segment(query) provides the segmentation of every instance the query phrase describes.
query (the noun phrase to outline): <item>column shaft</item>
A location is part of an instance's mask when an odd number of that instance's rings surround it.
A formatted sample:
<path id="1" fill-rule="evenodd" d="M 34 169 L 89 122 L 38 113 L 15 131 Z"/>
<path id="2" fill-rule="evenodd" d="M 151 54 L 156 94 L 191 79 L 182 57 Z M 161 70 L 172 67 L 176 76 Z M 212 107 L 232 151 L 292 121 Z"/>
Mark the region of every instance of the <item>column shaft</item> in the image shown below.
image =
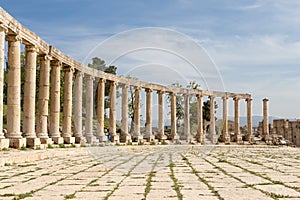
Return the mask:
<path id="1" fill-rule="evenodd" d="M 128 85 L 123 85 L 122 90 L 122 124 L 121 133 L 122 139 L 124 135 L 126 137 L 128 134 Z"/>
<path id="2" fill-rule="evenodd" d="M 81 140 L 82 136 L 82 101 L 83 83 L 83 73 L 79 71 L 76 71 L 75 75 L 74 92 L 74 105 L 73 109 L 74 113 L 74 126 L 75 124 L 74 131 L 75 131 L 74 136 L 75 136 L 77 141 Z"/>
<path id="3" fill-rule="evenodd" d="M 37 49 L 33 46 L 26 46 L 26 54 L 25 75 L 24 93 L 24 97 L 23 118 L 24 116 L 23 123 L 23 131 L 26 138 L 36 138 L 35 127 L 35 105 L 36 83 L 36 67 Z"/>
<path id="4" fill-rule="evenodd" d="M 159 91 L 157 92 L 158 96 L 158 135 L 159 139 L 163 138 L 164 134 L 164 93 L 163 91 Z"/>
<path id="5" fill-rule="evenodd" d="M 104 125 L 105 117 L 105 82 L 106 82 L 105 79 L 100 78 L 98 83 L 97 100 L 97 117 L 99 125 L 98 129 L 97 137 L 101 142 L 105 141 Z"/>
<path id="6" fill-rule="evenodd" d="M 170 93 L 171 105 L 171 134 L 174 140 L 175 137 L 176 139 L 177 134 L 176 119 L 176 95 L 174 93 Z"/>
<path id="7" fill-rule="evenodd" d="M 202 101 L 202 97 L 201 95 L 197 95 L 198 109 L 198 120 L 197 137 L 197 141 L 201 143 L 205 142 L 204 141 L 203 126 L 203 116 Z"/>
<path id="8" fill-rule="evenodd" d="M 150 89 L 146 89 L 146 133 L 145 138 L 151 138 L 153 136 L 152 133 L 152 90 Z"/>
<path id="9" fill-rule="evenodd" d="M 250 141 L 251 143 L 252 139 L 252 100 L 251 98 L 247 98 L 246 100 L 247 104 L 247 123 L 248 137 L 248 141 Z"/>
<path id="10" fill-rule="evenodd" d="M 185 139 L 188 140 L 189 140 L 190 134 L 190 121 L 189 106 L 189 95 L 185 94 L 187 95 L 184 95 L 184 129 Z"/>
<path id="11" fill-rule="evenodd" d="M 239 98 L 234 98 L 234 106 L 235 104 L 234 109 L 235 107 L 234 112 L 235 113 L 234 115 L 235 133 L 236 135 L 240 135 L 240 119 L 239 112 L 240 114 L 239 107 Z"/>
<path id="12" fill-rule="evenodd" d="M 56 61 L 52 61 L 51 66 L 52 64 L 51 75 L 51 87 L 50 91 L 51 95 L 50 108 L 50 137 L 53 138 L 60 138 L 61 136 L 59 128 L 60 120 L 60 86 L 61 88 L 60 77 L 62 64 L 60 61 L 54 60 Z"/>
<path id="13" fill-rule="evenodd" d="M 215 109 L 214 96 L 210 96 L 210 138 L 212 143 L 215 143 L 216 142 L 215 139 L 216 132 L 215 127 Z"/>
<path id="14" fill-rule="evenodd" d="M 139 136 L 140 134 L 140 88 L 136 88 L 135 93 L 134 110 L 134 136 Z"/>
<path id="15" fill-rule="evenodd" d="M 66 138 L 70 138 L 72 134 L 71 126 L 72 122 L 72 86 L 73 72 L 73 68 L 68 66 L 67 65 L 64 69 L 64 93 L 63 112 L 63 116 L 62 133 L 62 137 Z"/>
<path id="16" fill-rule="evenodd" d="M 114 141 L 114 137 L 116 136 L 116 87 L 117 83 L 113 81 L 111 81 L 110 86 L 110 110 L 109 115 L 110 113 L 110 119 L 109 132 L 111 136 L 111 140 Z"/>
<path id="17" fill-rule="evenodd" d="M 85 131 L 85 135 L 88 143 L 92 143 L 93 133 L 93 82 L 94 78 L 91 76 L 89 74 L 86 78 L 86 114 Z"/>
<path id="18" fill-rule="evenodd" d="M 268 123 L 269 125 L 268 118 L 268 102 L 269 100 L 265 98 L 264 100 L 263 98 L 263 139 L 268 140 L 269 138 L 269 127 Z"/>
<path id="19" fill-rule="evenodd" d="M 4 58 L 5 38 L 5 34 L 6 30 L 2 27 L 0 27 L 0 94 L 3 94 L 4 84 Z M 2 130 L 3 130 L 3 95 L 0 95 L 0 142 L 2 137 L 3 138 L 4 138 L 4 134 Z"/>
<path id="20" fill-rule="evenodd" d="M 20 103 L 21 97 L 21 77 L 20 54 L 20 40 L 22 39 L 14 35 L 10 35 L 5 38 L 8 40 L 8 80 L 7 103 L 7 132 L 8 138 L 22 138 L 20 130 L 21 105 Z"/>

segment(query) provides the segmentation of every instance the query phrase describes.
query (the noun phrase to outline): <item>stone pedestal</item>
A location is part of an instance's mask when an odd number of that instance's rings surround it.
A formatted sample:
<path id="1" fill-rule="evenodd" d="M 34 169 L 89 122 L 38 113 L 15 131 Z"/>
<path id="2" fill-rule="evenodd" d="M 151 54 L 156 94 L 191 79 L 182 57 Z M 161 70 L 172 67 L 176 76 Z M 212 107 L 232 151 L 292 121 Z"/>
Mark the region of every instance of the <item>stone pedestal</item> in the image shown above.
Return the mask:
<path id="1" fill-rule="evenodd" d="M 4 148 L 9 148 L 9 139 L 4 138 L 0 138 L 0 150 Z"/>
<path id="2" fill-rule="evenodd" d="M 112 137 L 111 135 L 111 139 L 110 137 L 111 142 L 116 143 L 118 144 L 120 140 L 119 135 L 113 135 Z"/>
<path id="3" fill-rule="evenodd" d="M 54 143 L 52 139 L 50 138 L 38 138 L 40 139 L 40 143 L 43 144 L 49 145 L 48 144 L 52 145 Z"/>
<path id="4" fill-rule="evenodd" d="M 68 144 L 75 144 L 75 137 L 65 137 L 63 138 L 65 143 Z"/>
<path id="5" fill-rule="evenodd" d="M 52 142 L 53 140 L 54 144 L 63 144 L 64 142 L 64 138 L 60 137 L 52 137 Z"/>
<path id="6" fill-rule="evenodd" d="M 239 133 L 239 135 L 235 135 L 235 140 L 238 144 L 242 144 L 243 142 L 242 137 Z"/>
<path id="7" fill-rule="evenodd" d="M 155 136 L 153 135 L 149 135 L 151 136 L 145 136 L 144 139 L 148 142 L 154 142 L 155 140 Z"/>
<path id="8" fill-rule="evenodd" d="M 24 146 L 25 148 L 26 146 L 26 138 L 10 138 L 9 141 L 9 147 L 16 148 L 20 148 Z"/>
<path id="9" fill-rule="evenodd" d="M 132 141 L 134 142 L 143 143 L 143 136 L 139 135 L 137 136 L 132 136 Z"/>
<path id="10" fill-rule="evenodd" d="M 83 136 L 81 137 L 75 137 L 75 143 L 78 144 L 82 144 L 86 142 L 86 140 Z"/>
<path id="11" fill-rule="evenodd" d="M 40 139 L 38 138 L 26 138 L 26 146 L 29 147 L 33 147 L 33 148 L 40 145 L 41 143 Z"/>
<path id="12" fill-rule="evenodd" d="M 125 134 L 127 135 L 121 135 L 120 138 L 120 142 L 125 143 L 127 143 L 132 142 L 131 135 L 129 134 Z"/>
<path id="13" fill-rule="evenodd" d="M 167 140 L 167 136 L 163 134 L 164 135 L 159 134 L 158 136 L 157 134 L 157 138 L 159 142 L 163 142 L 163 141 Z"/>

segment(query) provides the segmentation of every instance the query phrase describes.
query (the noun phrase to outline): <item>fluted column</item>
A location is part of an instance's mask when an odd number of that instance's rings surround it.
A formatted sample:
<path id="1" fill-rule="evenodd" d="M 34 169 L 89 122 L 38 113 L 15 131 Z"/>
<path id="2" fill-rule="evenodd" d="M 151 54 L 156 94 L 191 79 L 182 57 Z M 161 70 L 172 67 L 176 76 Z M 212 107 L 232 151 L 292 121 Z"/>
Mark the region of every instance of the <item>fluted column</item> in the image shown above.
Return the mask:
<path id="1" fill-rule="evenodd" d="M 269 140 L 269 127 L 268 123 L 269 125 L 268 118 L 268 101 L 270 101 L 266 98 L 264 99 L 263 100 L 263 138 L 265 141 Z"/>
<path id="2" fill-rule="evenodd" d="M 241 143 L 242 141 L 242 139 L 240 131 L 240 115 L 239 100 L 241 100 L 237 97 L 235 97 L 234 100 L 234 119 L 235 135 L 235 139 L 237 143 Z"/>
<path id="3" fill-rule="evenodd" d="M 51 92 L 50 99 L 50 126 L 49 135 L 52 139 L 54 143 L 59 144 L 65 143 L 62 137 L 59 129 L 60 121 L 60 92 L 61 84 L 60 79 L 62 63 L 60 61 L 54 60 L 51 63 L 51 83 L 50 94 Z"/>
<path id="4" fill-rule="evenodd" d="M 251 98 L 247 98 L 246 100 L 247 104 L 247 131 L 248 129 L 247 139 L 250 143 L 251 142 L 253 141 L 252 130 L 252 100 Z"/>
<path id="5" fill-rule="evenodd" d="M 72 137 L 72 131 L 71 127 L 72 121 L 72 86 L 73 74 L 74 70 L 73 68 L 69 66 L 65 66 L 64 69 L 64 94 L 63 111 L 63 115 L 62 134 L 63 139 L 64 137 L 64 142 L 69 144 L 71 143 L 75 143 L 75 139 L 76 138 Z"/>
<path id="6" fill-rule="evenodd" d="M 203 126 L 203 117 L 202 100 L 202 95 L 197 95 L 197 99 L 198 107 L 197 105 L 198 111 L 197 109 L 198 121 L 197 136 L 196 135 L 197 142 L 204 143 L 204 139 Z"/>
<path id="7" fill-rule="evenodd" d="M 146 128 L 145 140 L 146 138 L 148 142 L 153 142 L 155 138 L 152 133 L 152 90 L 148 88 L 146 90 Z"/>
<path id="8" fill-rule="evenodd" d="M 36 83 L 36 65 L 37 51 L 36 47 L 27 45 L 26 48 L 26 54 L 25 73 L 24 94 L 24 102 L 23 115 L 24 119 L 23 120 L 23 132 L 25 137 L 28 138 L 36 138 L 35 127 L 35 105 Z"/>
<path id="9" fill-rule="evenodd" d="M 83 84 L 83 74 L 82 72 L 77 70 L 75 74 L 74 93 L 74 104 L 73 108 L 74 114 L 74 130 L 75 142 L 78 143 L 82 142 L 83 141 L 82 128 L 82 106 L 83 106 L 82 102 Z"/>
<path id="10" fill-rule="evenodd" d="M 110 113 L 109 111 L 110 117 L 109 132 L 111 137 L 111 141 L 114 142 L 119 142 L 119 138 L 117 134 L 116 133 L 116 89 L 117 83 L 115 81 L 111 81 L 110 86 Z"/>
<path id="11" fill-rule="evenodd" d="M 128 133 L 128 85 L 125 85 L 125 83 L 122 87 L 122 123 L 121 132 L 120 141 L 126 143 L 131 141 L 131 137 Z"/>
<path id="12" fill-rule="evenodd" d="M 104 128 L 105 114 L 104 115 L 105 109 L 105 84 L 106 80 L 102 78 L 100 78 L 98 82 L 97 100 L 97 114 L 98 124 L 98 132 L 96 136 L 99 140 L 101 142 L 102 142 L 106 141 L 106 137 L 104 132 Z"/>
<path id="13" fill-rule="evenodd" d="M 21 110 L 20 100 L 21 86 L 21 82 L 20 49 L 20 45 L 21 37 L 14 35 L 8 35 L 6 38 L 8 42 L 8 81 L 7 104 L 7 134 L 9 138 L 22 138 L 20 130 L 20 121 Z"/>
<path id="14" fill-rule="evenodd" d="M 216 143 L 217 142 L 216 139 L 215 121 L 215 108 L 214 99 L 215 97 L 213 96 L 208 97 L 210 98 L 210 134 L 209 132 L 210 136 L 211 137 L 209 137 L 212 143 Z"/>
<path id="15" fill-rule="evenodd" d="M 87 75 L 86 78 L 86 113 L 85 130 L 85 136 L 88 143 L 92 143 L 93 141 L 93 83 L 94 77 Z"/>
<path id="16" fill-rule="evenodd" d="M 159 140 L 159 141 L 163 141 L 167 139 L 166 135 L 164 133 L 164 92 L 162 91 L 157 91 L 158 97 L 158 136 L 157 136 Z"/>
<path id="17" fill-rule="evenodd" d="M 171 107 L 171 136 L 173 140 L 178 140 L 179 138 L 177 134 L 176 121 L 176 94 L 174 93 L 170 93 Z"/>
<path id="18" fill-rule="evenodd" d="M 222 135 L 222 139 L 225 143 L 229 143 L 230 141 L 230 137 L 228 131 L 228 97 L 224 96 L 226 97 L 223 97 L 223 126 Z"/>
<path id="19" fill-rule="evenodd" d="M 5 44 L 5 36 L 7 29 L 4 29 L 6 28 L 0 26 L 0 94 L 3 94 L 4 86 L 4 56 L 5 50 L 4 52 Z M 5 143 L 1 141 L 4 139 L 3 126 L 3 95 L 0 95 L 0 143 L 3 144 Z M 6 142 L 6 146 L 3 146 L 7 148 L 8 140 Z"/>
<path id="20" fill-rule="evenodd" d="M 184 140 L 185 138 L 188 142 L 191 138 L 190 133 L 190 122 L 189 105 L 189 95 L 185 94 L 184 97 Z"/>

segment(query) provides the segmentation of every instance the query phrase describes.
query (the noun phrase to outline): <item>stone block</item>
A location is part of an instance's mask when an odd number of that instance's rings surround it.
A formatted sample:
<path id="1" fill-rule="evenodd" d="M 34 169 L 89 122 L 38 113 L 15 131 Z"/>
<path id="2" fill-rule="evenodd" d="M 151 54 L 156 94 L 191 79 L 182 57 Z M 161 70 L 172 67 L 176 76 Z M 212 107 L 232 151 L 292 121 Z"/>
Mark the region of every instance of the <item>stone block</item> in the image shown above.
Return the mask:
<path id="1" fill-rule="evenodd" d="M 119 135 L 113 135 L 115 136 L 111 136 L 110 140 L 111 138 L 111 142 L 115 143 L 119 143 L 120 141 Z"/>
<path id="2" fill-rule="evenodd" d="M 53 138 L 40 138 L 41 144 L 45 144 L 48 145 L 48 144 L 52 145 L 54 143 L 52 139 Z"/>
<path id="3" fill-rule="evenodd" d="M 155 136 L 153 135 L 148 136 L 144 137 L 144 139 L 148 142 L 155 142 Z"/>
<path id="4" fill-rule="evenodd" d="M 0 138 L 0 150 L 4 148 L 9 148 L 9 139 L 5 138 Z"/>
<path id="5" fill-rule="evenodd" d="M 29 147 L 36 148 L 34 147 L 40 146 L 41 143 L 40 138 L 26 138 L 26 146 Z"/>
<path id="6" fill-rule="evenodd" d="M 53 140 L 54 144 L 63 144 L 64 142 L 64 138 L 60 137 L 52 137 L 52 142 Z"/>
<path id="7" fill-rule="evenodd" d="M 10 138 L 9 141 L 9 147 L 16 148 L 21 148 L 22 146 L 26 147 L 26 138 Z"/>
<path id="8" fill-rule="evenodd" d="M 75 144 L 75 137 L 64 137 L 63 140 L 64 138 L 64 143 L 69 144 Z"/>

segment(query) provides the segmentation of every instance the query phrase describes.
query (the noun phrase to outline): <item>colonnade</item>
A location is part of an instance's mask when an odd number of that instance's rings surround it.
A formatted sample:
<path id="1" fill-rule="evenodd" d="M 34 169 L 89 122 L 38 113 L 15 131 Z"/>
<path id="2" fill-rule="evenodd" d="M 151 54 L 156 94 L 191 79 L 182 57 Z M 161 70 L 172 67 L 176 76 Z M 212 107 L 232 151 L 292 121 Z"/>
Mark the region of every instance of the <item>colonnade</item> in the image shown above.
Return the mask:
<path id="1" fill-rule="evenodd" d="M 0 141 L 1 147 L 9 146 L 19 148 L 23 146 L 35 147 L 44 144 L 71 144 L 85 142 L 90 143 L 107 141 L 104 128 L 105 102 L 105 84 L 109 84 L 110 88 L 109 123 L 109 134 L 112 142 L 122 142 L 135 141 L 140 142 L 144 140 L 151 142 L 157 139 L 161 141 L 168 139 L 164 132 L 165 122 L 164 116 L 166 111 L 165 106 L 165 96 L 170 95 L 171 132 L 168 138 L 175 141 L 179 139 L 176 124 L 176 95 L 182 94 L 184 98 L 184 139 L 189 141 L 194 140 L 190 131 L 189 100 L 192 95 L 197 96 L 198 106 L 198 125 L 196 137 L 197 142 L 204 143 L 207 137 L 215 144 L 218 139 L 215 128 L 215 98 L 223 98 L 223 116 L 224 126 L 221 137 L 224 142 L 230 142 L 230 137 L 228 131 L 228 98 L 232 98 L 235 103 L 235 134 L 237 142 L 241 142 L 241 138 L 239 118 L 239 101 L 244 98 L 247 103 L 248 131 L 247 139 L 251 142 L 252 132 L 251 95 L 202 90 L 193 90 L 171 87 L 131 80 L 124 77 L 108 74 L 86 67 L 72 58 L 62 53 L 54 47 L 47 44 L 43 40 L 20 24 L 0 7 L 0 93 L 3 94 L 5 53 L 7 52 L 8 77 L 7 82 L 7 116 L 6 133 L 0 132 Z M 128 130 L 128 89 L 131 85 L 135 87 L 134 120 L 134 129 L 131 135 Z M 205 96 L 210 98 L 210 131 L 206 137 L 205 133 L 202 114 L 202 103 Z M 117 114 L 117 86 L 122 87 L 122 101 L 121 110 L 122 122 L 120 135 L 116 132 Z M 141 103 L 141 90 L 145 90 L 146 96 L 146 117 L 145 134 L 141 135 L 141 121 L 140 117 Z M 25 45 L 25 67 L 24 102 L 21 106 L 21 44 Z M 152 111 L 154 91 L 157 92 L 158 112 L 158 126 L 156 135 L 154 135 L 152 128 L 153 115 Z M 3 96 L 0 96 L 0 130 L 3 130 Z M 93 90 L 94 82 L 97 82 L 97 109 L 94 116 L 94 94 Z M 97 118 L 97 131 L 94 130 L 93 118 Z M 83 125 L 83 108 L 85 108 L 85 122 Z M 83 105 L 83 92 L 85 96 L 85 105 Z M 39 82 L 36 83 L 37 74 L 39 74 Z M 21 125 L 21 115 L 23 111 L 23 122 Z M 7 42 L 7 49 L 5 50 L 5 42 Z M 63 105 L 60 104 L 63 97 Z M 38 97 L 35 96 L 39 90 Z M 36 108 L 36 98 L 38 99 Z"/>

